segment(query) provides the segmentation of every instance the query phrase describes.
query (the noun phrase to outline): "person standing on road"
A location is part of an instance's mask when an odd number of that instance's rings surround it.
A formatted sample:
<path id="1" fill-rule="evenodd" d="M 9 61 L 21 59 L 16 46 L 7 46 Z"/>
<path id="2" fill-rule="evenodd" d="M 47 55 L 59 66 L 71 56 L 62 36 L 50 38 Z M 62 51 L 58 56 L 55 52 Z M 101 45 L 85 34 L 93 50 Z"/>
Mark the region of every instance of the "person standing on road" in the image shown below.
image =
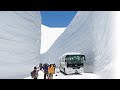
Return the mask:
<path id="1" fill-rule="evenodd" d="M 48 74 L 48 65 L 46 63 L 43 65 L 44 75 L 44 79 L 46 79 L 46 77 Z"/>
<path id="2" fill-rule="evenodd" d="M 54 72 L 54 68 L 52 64 L 50 64 L 50 66 L 48 68 L 48 73 L 49 75 L 48 79 L 53 79 L 53 75 L 55 71 Z"/>
<path id="3" fill-rule="evenodd" d="M 37 70 L 37 67 L 34 67 L 34 69 L 31 73 L 31 76 L 33 79 L 37 79 L 38 77 L 38 71 L 40 70 Z"/>

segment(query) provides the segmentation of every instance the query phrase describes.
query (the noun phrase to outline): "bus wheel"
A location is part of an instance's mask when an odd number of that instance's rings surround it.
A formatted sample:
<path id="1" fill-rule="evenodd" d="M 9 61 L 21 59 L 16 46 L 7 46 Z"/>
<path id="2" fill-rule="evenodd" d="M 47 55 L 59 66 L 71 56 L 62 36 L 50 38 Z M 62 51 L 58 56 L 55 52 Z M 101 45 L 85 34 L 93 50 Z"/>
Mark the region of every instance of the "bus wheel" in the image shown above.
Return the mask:
<path id="1" fill-rule="evenodd" d="M 64 70 L 64 74 L 67 75 L 65 71 L 65 67 Z"/>
<path id="2" fill-rule="evenodd" d="M 60 68 L 60 72 L 63 72 L 61 70 Z"/>

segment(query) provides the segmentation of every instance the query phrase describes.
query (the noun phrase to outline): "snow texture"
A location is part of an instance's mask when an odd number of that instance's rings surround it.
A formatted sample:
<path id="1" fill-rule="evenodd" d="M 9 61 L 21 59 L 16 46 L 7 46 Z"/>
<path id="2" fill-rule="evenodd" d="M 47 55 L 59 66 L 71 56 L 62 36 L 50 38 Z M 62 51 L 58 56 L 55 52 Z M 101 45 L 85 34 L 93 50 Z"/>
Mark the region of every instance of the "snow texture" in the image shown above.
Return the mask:
<path id="1" fill-rule="evenodd" d="M 40 53 L 42 54 L 46 52 L 52 45 L 61 34 L 63 33 L 66 28 L 65 27 L 59 28 L 54 28 L 43 25 L 41 25 L 41 48 Z"/>
<path id="2" fill-rule="evenodd" d="M 113 63 L 112 61 L 114 68 L 113 66 L 114 73 L 113 74 L 115 79 L 120 79 L 120 68 L 119 70 L 120 66 L 120 11 L 116 11 L 115 13 L 114 11 L 115 15 L 114 23 L 115 21 L 114 26 L 115 24 L 114 33 L 115 34 L 114 41 L 115 41 L 114 44 L 115 49 Z"/>
<path id="3" fill-rule="evenodd" d="M 53 79 L 100 79 L 98 78 L 100 77 L 95 74 L 91 73 L 87 73 L 75 74 L 77 75 L 73 74 L 69 75 L 64 75 L 63 73 L 59 72 L 59 68 L 58 70 L 57 68 L 55 74 L 53 74 Z M 44 75 L 43 71 L 39 71 L 38 75 L 39 73 L 38 79 L 44 79 Z M 23 79 L 34 79 L 30 76 L 25 78 Z"/>
<path id="4" fill-rule="evenodd" d="M 41 53 L 40 60 L 41 62 L 46 63 L 44 62 L 51 63 L 56 63 L 57 66 L 59 63 L 59 57 L 65 53 L 74 52 L 80 53 L 85 55 L 86 56 L 85 67 L 85 72 L 91 72 L 96 74 L 100 76 L 100 78 L 113 78 L 113 67 L 112 63 L 114 52 L 113 42 L 114 32 L 113 34 L 114 28 L 114 19 L 116 15 L 117 14 L 113 11 L 79 11 L 73 19 L 72 21 L 66 29 L 50 48 L 46 53 L 42 54 Z"/>
<path id="5" fill-rule="evenodd" d="M 31 70 L 39 61 L 39 57 L 40 51 L 39 53 L 40 48 L 41 32 L 41 21 L 40 12 L 36 11 L 1 11 L 0 14 L 0 78 L 10 79 L 13 78 L 23 78 L 29 75 Z"/>

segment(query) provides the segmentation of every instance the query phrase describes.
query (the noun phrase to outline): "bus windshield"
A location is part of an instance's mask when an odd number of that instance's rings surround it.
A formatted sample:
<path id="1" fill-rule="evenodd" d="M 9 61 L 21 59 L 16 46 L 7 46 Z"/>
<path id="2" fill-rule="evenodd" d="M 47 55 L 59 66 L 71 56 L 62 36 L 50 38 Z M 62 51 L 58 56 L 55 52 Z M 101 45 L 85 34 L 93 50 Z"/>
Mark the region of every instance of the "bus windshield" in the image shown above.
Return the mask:
<path id="1" fill-rule="evenodd" d="M 83 61 L 85 60 L 85 56 L 83 55 L 67 55 L 65 59 L 67 64 L 67 67 L 74 67 L 79 66 L 83 66 Z"/>

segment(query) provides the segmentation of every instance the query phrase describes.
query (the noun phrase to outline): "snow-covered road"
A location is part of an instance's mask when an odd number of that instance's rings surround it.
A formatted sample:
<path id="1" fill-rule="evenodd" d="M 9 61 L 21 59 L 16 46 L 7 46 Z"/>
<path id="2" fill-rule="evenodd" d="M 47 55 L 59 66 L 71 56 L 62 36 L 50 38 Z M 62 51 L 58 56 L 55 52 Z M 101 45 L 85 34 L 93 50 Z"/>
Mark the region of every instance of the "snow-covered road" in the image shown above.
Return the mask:
<path id="1" fill-rule="evenodd" d="M 99 76 L 96 75 L 92 73 L 82 73 L 78 75 L 79 74 L 74 75 L 76 74 L 70 75 L 65 75 L 62 73 L 57 70 L 59 69 L 57 69 L 55 74 L 54 73 L 53 79 L 99 79 Z M 43 71 L 39 71 L 39 75 L 38 79 L 44 79 L 44 75 Z M 32 79 L 30 75 L 29 77 L 24 78 L 26 79 Z M 57 73 L 57 72 L 58 72 L 59 73 Z M 57 77 L 56 75 L 57 74 Z"/>

